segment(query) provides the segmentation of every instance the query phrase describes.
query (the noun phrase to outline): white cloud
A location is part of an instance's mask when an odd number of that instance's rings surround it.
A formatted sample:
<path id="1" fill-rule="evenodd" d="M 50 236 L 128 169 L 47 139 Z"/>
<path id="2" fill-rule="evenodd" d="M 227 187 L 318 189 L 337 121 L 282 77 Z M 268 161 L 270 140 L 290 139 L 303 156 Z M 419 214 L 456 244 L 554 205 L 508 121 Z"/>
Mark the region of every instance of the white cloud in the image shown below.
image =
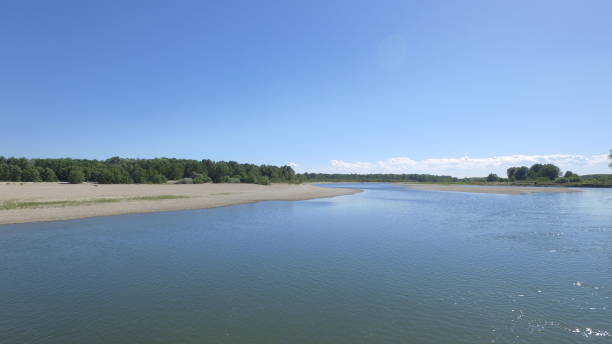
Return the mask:
<path id="1" fill-rule="evenodd" d="M 595 155 L 585 155 L 553 154 L 551 155 L 512 155 L 481 158 L 472 158 L 467 156 L 455 158 L 432 158 L 420 160 L 416 160 L 406 157 L 394 157 L 374 162 L 349 162 L 341 160 L 331 160 L 329 166 L 320 169 L 308 170 L 308 172 L 335 173 L 357 173 L 361 174 L 374 173 L 422 173 L 451 175 L 459 177 L 478 176 L 483 176 L 491 172 L 496 173 L 501 176 L 505 176 L 507 167 L 518 166 L 530 166 L 536 163 L 551 163 L 560 167 L 563 171 L 570 170 L 580 174 L 603 173 L 612 173 L 608 165 L 608 158 L 607 154 Z"/>
<path id="2" fill-rule="evenodd" d="M 291 167 L 295 169 L 296 168 L 299 166 L 297 163 L 293 162 L 288 162 L 286 165 Z"/>

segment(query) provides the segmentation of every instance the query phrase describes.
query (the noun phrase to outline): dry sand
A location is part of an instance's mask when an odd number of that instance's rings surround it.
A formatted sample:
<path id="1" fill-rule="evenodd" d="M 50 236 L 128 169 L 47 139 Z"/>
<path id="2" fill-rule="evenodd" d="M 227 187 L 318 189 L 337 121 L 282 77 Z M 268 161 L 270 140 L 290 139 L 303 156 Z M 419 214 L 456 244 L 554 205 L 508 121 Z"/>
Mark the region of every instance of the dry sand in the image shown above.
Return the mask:
<path id="1" fill-rule="evenodd" d="M 467 185 L 445 184 L 401 184 L 413 189 L 424 190 L 460 192 L 482 193 L 505 194 L 524 194 L 531 193 L 554 192 L 578 192 L 583 190 L 566 187 L 550 187 L 544 186 L 540 187 L 524 186 L 507 186 Z"/>
<path id="2" fill-rule="evenodd" d="M 142 184 L 100 185 L 87 183 L 78 185 L 55 183 L 0 183 L 0 204 L 9 201 L 27 202 L 68 201 L 91 201 L 97 199 L 123 199 L 119 202 L 105 203 L 94 203 L 72 206 L 46 205 L 34 208 L 8 209 L 0 209 L 0 224 L 61 220 L 110 215 L 209 208 L 262 201 L 275 200 L 301 200 L 352 194 L 361 190 L 342 188 L 325 188 L 307 184 L 298 185 L 276 184 L 266 186 L 251 184 L 180 184 L 146 185 Z M 135 197 L 161 196 L 161 195 L 183 196 L 187 198 L 155 200 L 129 200 L 126 198 Z"/>

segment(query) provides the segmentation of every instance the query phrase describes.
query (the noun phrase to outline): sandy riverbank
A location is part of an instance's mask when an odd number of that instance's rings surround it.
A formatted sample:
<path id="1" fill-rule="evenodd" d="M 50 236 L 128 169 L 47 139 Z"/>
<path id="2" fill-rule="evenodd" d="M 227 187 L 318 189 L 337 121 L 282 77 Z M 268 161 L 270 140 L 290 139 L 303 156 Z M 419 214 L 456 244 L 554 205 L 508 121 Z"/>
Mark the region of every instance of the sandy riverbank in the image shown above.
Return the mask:
<path id="1" fill-rule="evenodd" d="M 413 189 L 424 190 L 460 192 L 482 193 L 505 194 L 523 194 L 549 192 L 580 192 L 581 190 L 573 188 L 563 187 L 541 187 L 519 186 L 506 186 L 468 185 L 446 184 L 405 184 L 400 184 Z"/>
<path id="2" fill-rule="evenodd" d="M 353 194 L 361 190 L 338 188 L 325 188 L 307 184 L 298 185 L 276 184 L 266 186 L 251 184 L 198 184 L 186 185 L 168 184 L 158 185 L 132 184 L 114 185 L 80 184 L 76 185 L 55 183 L 4 183 L 0 184 L 0 205 L 10 203 L 11 206 L 0 207 L 0 224 L 61 220 L 122 214 L 199 209 L 273 200 L 301 200 Z M 27 204 L 23 202 L 36 202 Z"/>

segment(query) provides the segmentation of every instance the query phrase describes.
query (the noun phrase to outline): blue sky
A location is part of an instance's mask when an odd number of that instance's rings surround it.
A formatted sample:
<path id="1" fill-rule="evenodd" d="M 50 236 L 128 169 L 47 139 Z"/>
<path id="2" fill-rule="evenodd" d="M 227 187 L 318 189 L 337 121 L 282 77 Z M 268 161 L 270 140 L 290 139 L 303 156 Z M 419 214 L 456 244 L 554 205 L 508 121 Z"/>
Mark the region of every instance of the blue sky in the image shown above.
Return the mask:
<path id="1" fill-rule="evenodd" d="M 295 163 L 299 171 L 424 172 L 468 175 L 503 170 L 511 157 L 554 162 L 559 158 L 581 173 L 609 172 L 604 156 L 612 146 L 612 3 L 608 1 L 276 1 L 5 1 L 0 4 L 0 156 L 105 158 L 118 155 L 125 157 L 153 157 L 164 156 L 276 164 Z M 460 165 L 466 159 L 493 159 L 483 165 L 464 165 L 454 174 L 455 165 L 441 169 L 429 163 L 434 159 L 456 159 Z M 402 162 L 392 168 L 384 167 L 394 161 Z"/>

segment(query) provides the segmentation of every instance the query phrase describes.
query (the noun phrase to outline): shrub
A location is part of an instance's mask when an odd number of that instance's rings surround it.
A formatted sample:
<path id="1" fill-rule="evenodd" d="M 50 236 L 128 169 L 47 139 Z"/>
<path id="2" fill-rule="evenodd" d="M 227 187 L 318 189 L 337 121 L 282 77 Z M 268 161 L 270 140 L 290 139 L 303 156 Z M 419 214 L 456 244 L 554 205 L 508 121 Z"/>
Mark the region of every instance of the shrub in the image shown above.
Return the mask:
<path id="1" fill-rule="evenodd" d="M 194 172 L 193 182 L 194 184 L 198 184 L 207 183 L 212 181 L 212 179 L 206 175 L 195 173 Z"/>
<path id="2" fill-rule="evenodd" d="M 269 185 L 270 183 L 270 181 L 268 177 L 266 176 L 258 176 L 256 179 L 256 184 L 265 185 Z"/>
<path id="3" fill-rule="evenodd" d="M 194 184 L 194 182 L 193 178 L 181 178 L 174 183 L 179 184 Z"/>

